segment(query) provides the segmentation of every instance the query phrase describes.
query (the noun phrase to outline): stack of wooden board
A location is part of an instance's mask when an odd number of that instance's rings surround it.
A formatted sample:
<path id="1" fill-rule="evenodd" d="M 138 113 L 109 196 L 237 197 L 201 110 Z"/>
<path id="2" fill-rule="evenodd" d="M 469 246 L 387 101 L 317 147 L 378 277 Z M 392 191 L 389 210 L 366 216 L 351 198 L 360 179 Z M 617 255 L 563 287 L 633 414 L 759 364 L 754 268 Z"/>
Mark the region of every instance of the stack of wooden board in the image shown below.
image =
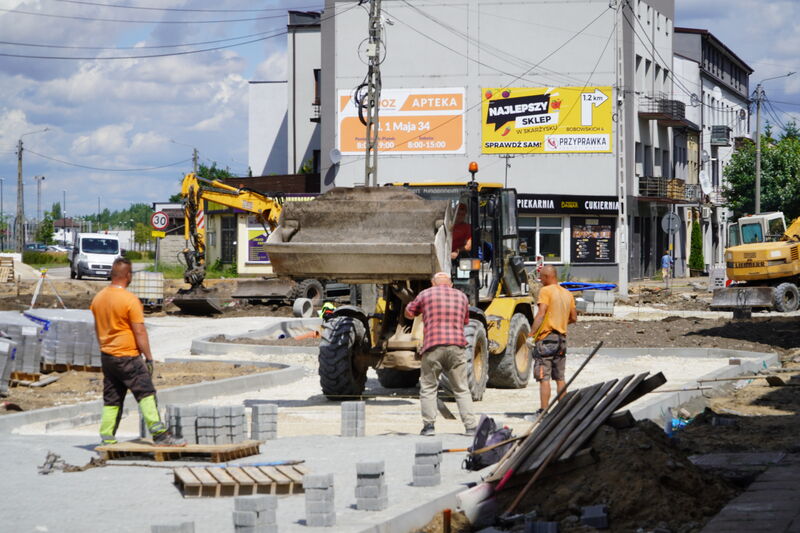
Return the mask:
<path id="1" fill-rule="evenodd" d="M 14 281 L 15 277 L 14 266 L 14 262 L 13 257 L 0 257 L 0 283 L 5 283 Z"/>
<path id="2" fill-rule="evenodd" d="M 597 429 L 617 410 L 631 403 L 665 383 L 666 379 L 662 372 L 648 377 L 649 372 L 600 383 L 581 389 L 570 391 L 544 415 L 526 438 L 520 442 L 514 451 L 506 456 L 499 464 L 487 481 L 501 481 L 496 488 L 501 489 L 512 476 L 546 467 L 550 462 L 565 461 L 574 457 L 591 438 Z"/>
<path id="3" fill-rule="evenodd" d="M 139 440 L 99 446 L 95 448 L 105 460 L 132 458 L 138 458 L 142 456 L 151 456 L 156 461 L 195 459 L 206 460 L 217 463 L 225 462 L 259 454 L 260 441 L 247 441 L 235 444 L 205 445 L 191 444 L 181 447 L 156 446 L 148 441 Z"/>
<path id="4" fill-rule="evenodd" d="M 175 483 L 180 489 L 185 497 L 225 497 L 258 494 L 294 494 L 303 492 L 303 477 L 309 470 L 300 464 L 280 466 L 243 466 L 237 467 L 229 466 L 207 467 L 180 467 L 173 470 Z"/>

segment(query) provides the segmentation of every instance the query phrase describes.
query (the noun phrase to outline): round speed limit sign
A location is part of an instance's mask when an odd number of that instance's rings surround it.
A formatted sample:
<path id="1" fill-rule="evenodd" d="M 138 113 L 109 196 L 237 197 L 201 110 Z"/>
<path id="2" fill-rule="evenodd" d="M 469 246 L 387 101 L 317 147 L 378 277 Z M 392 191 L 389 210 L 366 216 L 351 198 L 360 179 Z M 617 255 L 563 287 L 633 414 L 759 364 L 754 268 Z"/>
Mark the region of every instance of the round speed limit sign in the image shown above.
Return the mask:
<path id="1" fill-rule="evenodd" d="M 151 224 L 154 229 L 159 230 L 163 230 L 167 228 L 169 222 L 169 218 L 164 212 L 161 211 L 153 213 L 151 217 Z"/>

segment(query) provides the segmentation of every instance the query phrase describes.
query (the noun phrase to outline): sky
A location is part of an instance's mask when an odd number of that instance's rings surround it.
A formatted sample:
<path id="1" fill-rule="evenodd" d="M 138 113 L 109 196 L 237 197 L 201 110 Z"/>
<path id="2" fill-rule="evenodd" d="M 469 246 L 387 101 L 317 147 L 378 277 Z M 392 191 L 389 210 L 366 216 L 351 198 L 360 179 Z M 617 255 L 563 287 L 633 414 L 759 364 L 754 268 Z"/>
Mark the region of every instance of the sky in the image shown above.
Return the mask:
<path id="1" fill-rule="evenodd" d="M 320 10 L 323 0 L 0 0 L 0 170 L 5 214 L 16 210 L 17 143 L 22 137 L 25 216 L 36 217 L 36 176 L 46 176 L 40 189 L 43 210 L 64 198 L 67 216 L 90 215 L 100 209 L 122 210 L 132 203 L 164 201 L 178 190 L 180 179 L 191 167 L 192 148 L 197 148 L 202 163 L 230 169 L 235 174 L 247 174 L 248 80 L 281 80 L 286 78 L 286 10 Z M 800 1 L 710 0 L 676 0 L 676 26 L 708 29 L 756 71 L 751 77 L 751 89 L 762 79 L 800 70 Z M 764 88 L 780 123 L 800 117 L 800 75 L 765 82 Z M 196 53 L 146 58 L 142 56 L 222 48 Z M 60 59 L 15 56 L 56 56 Z"/>

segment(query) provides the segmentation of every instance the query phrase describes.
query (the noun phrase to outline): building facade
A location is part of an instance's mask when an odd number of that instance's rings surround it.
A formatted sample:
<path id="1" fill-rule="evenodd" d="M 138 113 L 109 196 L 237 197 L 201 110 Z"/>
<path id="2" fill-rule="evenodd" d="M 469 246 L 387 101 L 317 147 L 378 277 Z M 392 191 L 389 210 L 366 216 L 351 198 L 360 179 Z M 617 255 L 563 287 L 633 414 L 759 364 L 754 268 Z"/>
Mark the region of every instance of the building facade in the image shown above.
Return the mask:
<path id="1" fill-rule="evenodd" d="M 725 184 L 724 171 L 734 152 L 737 140 L 750 136 L 749 77 L 754 70 L 706 29 L 676 28 L 674 39 L 674 60 L 676 80 L 686 89 L 675 95 L 686 104 L 687 116 L 701 127 L 689 153 L 689 164 L 694 173 L 689 179 L 701 186 L 703 196 L 698 206 L 684 207 L 684 220 L 690 219 L 692 209 L 703 230 L 704 261 L 707 266 L 723 262 L 723 255 L 727 242 L 727 225 L 733 213 L 726 207 L 722 191 Z"/>

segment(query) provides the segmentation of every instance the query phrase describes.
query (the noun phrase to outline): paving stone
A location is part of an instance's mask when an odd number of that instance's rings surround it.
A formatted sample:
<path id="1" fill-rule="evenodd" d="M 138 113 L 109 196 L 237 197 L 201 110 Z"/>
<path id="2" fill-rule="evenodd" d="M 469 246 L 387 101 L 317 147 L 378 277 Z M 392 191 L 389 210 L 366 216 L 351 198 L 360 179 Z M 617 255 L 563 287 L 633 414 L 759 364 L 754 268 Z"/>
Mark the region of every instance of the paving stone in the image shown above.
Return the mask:
<path id="1" fill-rule="evenodd" d="M 419 454 L 415 456 L 415 464 L 422 465 L 439 465 L 441 462 L 441 454 Z"/>
<path id="2" fill-rule="evenodd" d="M 260 524 L 259 519 L 259 513 L 252 511 L 233 511 L 233 519 L 234 525 L 247 526 L 255 526 Z"/>
<path id="3" fill-rule="evenodd" d="M 306 474 L 303 479 L 303 487 L 306 489 L 311 489 L 318 488 L 325 489 L 333 486 L 334 479 L 332 474 Z"/>
<path id="4" fill-rule="evenodd" d="M 240 511 L 249 511 L 260 512 L 277 509 L 278 501 L 277 496 L 273 495 L 254 495 L 250 496 L 239 496 L 235 498 L 234 503 L 235 510 Z"/>
<path id="5" fill-rule="evenodd" d="M 336 513 L 327 513 L 325 514 L 314 514 L 306 517 L 306 522 L 307 526 L 312 527 L 332 527 L 336 525 Z"/>
<path id="6" fill-rule="evenodd" d="M 524 532 L 527 533 L 558 533 L 559 522 L 553 522 L 534 520 L 530 521 L 526 520 Z"/>
<path id="7" fill-rule="evenodd" d="M 151 533 L 194 533 L 195 529 L 194 526 L 194 522 L 182 522 L 182 523 L 171 525 L 151 525 Z"/>
<path id="8" fill-rule="evenodd" d="M 435 486 L 441 484 L 441 475 L 434 475 L 432 476 L 417 476 L 413 478 L 413 485 L 422 487 L 427 486 Z"/>
<path id="9" fill-rule="evenodd" d="M 266 525 L 262 524 L 257 526 L 234 526 L 234 533 L 278 533 L 278 526 L 274 524 Z"/>
<path id="10" fill-rule="evenodd" d="M 378 498 L 361 498 L 357 500 L 356 507 L 358 510 L 373 511 L 380 511 L 386 509 L 388 506 L 388 497 L 380 497 Z"/>
<path id="11" fill-rule="evenodd" d="M 428 440 L 424 441 L 418 442 L 415 445 L 415 454 L 420 455 L 441 454 L 443 446 L 441 440 Z"/>
<path id="12" fill-rule="evenodd" d="M 384 484 L 379 486 L 357 486 L 355 489 L 355 496 L 357 499 L 366 498 L 380 498 L 388 496 L 388 486 Z"/>
<path id="13" fill-rule="evenodd" d="M 412 473 L 414 477 L 421 476 L 430 476 L 435 475 L 440 473 L 439 465 L 425 464 L 415 464 L 412 468 Z"/>
<path id="14" fill-rule="evenodd" d="M 335 511 L 334 502 L 332 501 L 310 501 L 306 500 L 305 504 L 306 514 L 313 513 L 327 513 Z"/>
<path id="15" fill-rule="evenodd" d="M 197 406 L 197 417 L 212 418 L 215 416 L 215 406 Z"/>
<path id="16" fill-rule="evenodd" d="M 335 495 L 332 489 L 311 489 L 305 488 L 305 498 L 306 502 L 313 501 L 318 502 L 316 501 L 334 502 Z"/>

